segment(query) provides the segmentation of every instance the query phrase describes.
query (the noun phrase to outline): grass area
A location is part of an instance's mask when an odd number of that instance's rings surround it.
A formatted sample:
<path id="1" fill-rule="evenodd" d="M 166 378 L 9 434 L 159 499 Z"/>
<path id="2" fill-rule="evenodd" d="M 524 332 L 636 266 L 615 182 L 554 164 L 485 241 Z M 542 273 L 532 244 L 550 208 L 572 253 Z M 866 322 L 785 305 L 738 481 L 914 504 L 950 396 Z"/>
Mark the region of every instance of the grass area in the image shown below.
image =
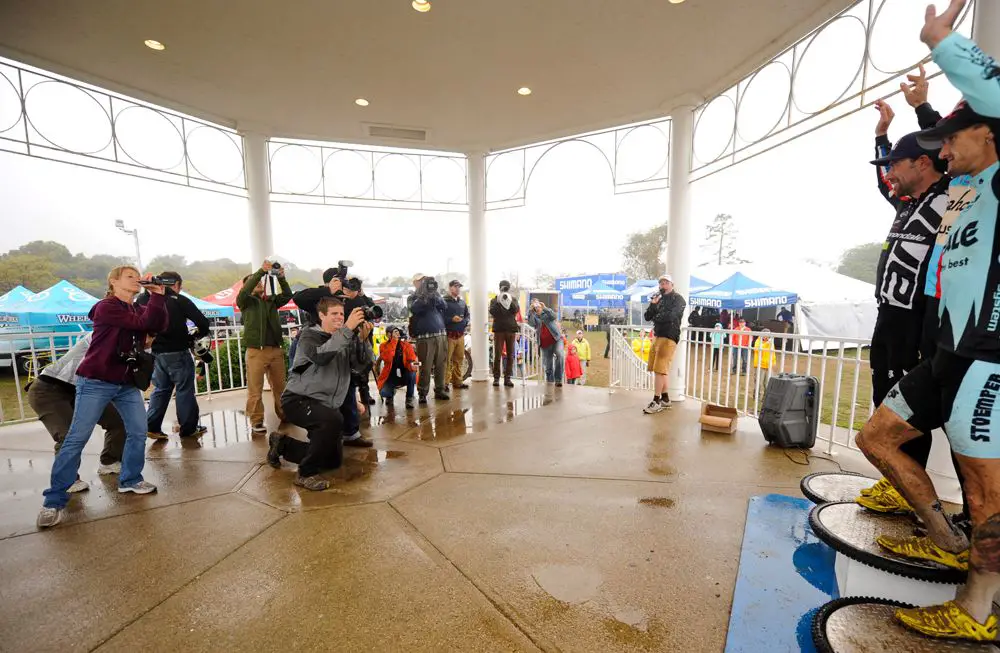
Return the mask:
<path id="1" fill-rule="evenodd" d="M 604 359 L 604 352 L 606 347 L 608 334 L 603 331 L 585 331 L 584 337 L 590 344 L 592 359 L 587 372 L 587 386 L 608 387 L 610 382 L 610 359 Z M 576 330 L 580 328 L 576 323 L 564 320 L 563 325 L 570 340 L 574 339 Z"/>
<path id="2" fill-rule="evenodd" d="M 17 389 L 13 374 L 9 368 L 2 368 L 0 372 L 0 415 L 0 421 L 8 421 L 17 420 L 22 418 L 18 402 Z M 35 414 L 28 405 L 26 393 L 22 390 L 27 381 L 23 376 L 19 378 L 22 389 L 21 394 L 24 410 L 24 418 L 34 418 Z"/>

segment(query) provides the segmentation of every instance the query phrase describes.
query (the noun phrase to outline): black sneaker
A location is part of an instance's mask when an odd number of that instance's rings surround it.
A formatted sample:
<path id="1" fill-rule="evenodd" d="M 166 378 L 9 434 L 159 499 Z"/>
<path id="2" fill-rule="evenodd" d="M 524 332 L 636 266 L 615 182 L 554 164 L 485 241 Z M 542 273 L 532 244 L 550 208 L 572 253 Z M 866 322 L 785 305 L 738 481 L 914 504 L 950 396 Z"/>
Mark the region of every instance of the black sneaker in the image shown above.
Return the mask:
<path id="1" fill-rule="evenodd" d="M 420 395 L 419 400 L 419 404 L 424 405 L 428 404 L 427 396 L 425 395 Z"/>
<path id="2" fill-rule="evenodd" d="M 504 386 L 508 388 L 512 388 L 516 386 L 515 385 L 510 379 L 505 379 L 504 384 Z"/>
<path id="3" fill-rule="evenodd" d="M 555 387 L 559 388 L 563 387 L 563 383 L 561 382 L 556 382 L 555 385 Z"/>
<path id="4" fill-rule="evenodd" d="M 498 379 L 494 379 L 493 383 L 493 387 L 499 387 L 500 385 L 500 380 Z"/>
<path id="5" fill-rule="evenodd" d="M 408 397 L 405 401 L 405 409 L 410 410 L 414 409 L 414 401 L 412 397 Z"/>
<path id="6" fill-rule="evenodd" d="M 208 432 L 208 428 L 202 425 L 198 425 L 192 433 L 188 434 L 182 434 L 181 437 L 186 438 L 194 438 L 199 437 Z"/>
<path id="7" fill-rule="evenodd" d="M 469 389 L 469 385 L 465 383 L 461 383 L 459 384 L 453 385 L 453 389 L 459 389 L 463 390 L 465 389 Z"/>
<path id="8" fill-rule="evenodd" d="M 283 436 L 278 433 L 271 433 L 268 437 L 268 444 L 267 461 L 270 466 L 276 469 L 281 468 L 281 462 L 280 458 L 283 451 Z"/>
<path id="9" fill-rule="evenodd" d="M 449 395 L 445 392 L 441 391 L 443 392 L 436 392 L 435 391 L 434 396 L 436 400 L 450 400 L 450 395 Z"/>
<path id="10" fill-rule="evenodd" d="M 348 447 L 369 448 L 373 446 L 373 441 L 366 439 L 360 436 L 350 439 L 343 439 L 343 446 Z"/>

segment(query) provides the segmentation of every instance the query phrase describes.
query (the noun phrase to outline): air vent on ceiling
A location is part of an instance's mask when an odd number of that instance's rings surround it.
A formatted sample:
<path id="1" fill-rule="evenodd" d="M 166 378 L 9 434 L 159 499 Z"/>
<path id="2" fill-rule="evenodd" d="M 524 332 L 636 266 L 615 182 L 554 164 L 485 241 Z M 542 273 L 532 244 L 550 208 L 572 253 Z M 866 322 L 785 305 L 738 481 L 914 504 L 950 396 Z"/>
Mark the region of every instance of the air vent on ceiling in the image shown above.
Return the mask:
<path id="1" fill-rule="evenodd" d="M 427 131 L 423 129 L 397 127 L 389 125 L 384 125 L 366 124 L 368 136 L 375 138 L 391 139 L 415 142 L 425 142 L 427 139 Z"/>

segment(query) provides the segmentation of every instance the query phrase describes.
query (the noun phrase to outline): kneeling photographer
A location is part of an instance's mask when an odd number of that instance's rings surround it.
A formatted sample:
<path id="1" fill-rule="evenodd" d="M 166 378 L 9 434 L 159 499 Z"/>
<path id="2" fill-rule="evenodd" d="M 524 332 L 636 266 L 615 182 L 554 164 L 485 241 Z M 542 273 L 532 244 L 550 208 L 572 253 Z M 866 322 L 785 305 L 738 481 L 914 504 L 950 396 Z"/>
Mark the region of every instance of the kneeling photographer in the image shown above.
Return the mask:
<path id="1" fill-rule="evenodd" d="M 166 318 L 162 286 L 150 284 L 150 275 L 143 278 L 152 294 L 146 307 L 132 303 L 140 288 L 140 272 L 133 265 L 115 267 L 108 275 L 108 289 L 105 297 L 91 308 L 89 316 L 94 325 L 90 346 L 75 374 L 76 391 L 73 420 L 52 465 L 50 486 L 44 493 L 44 503 L 37 520 L 38 528 L 52 527 L 60 522 L 69 499 L 68 491 L 77 480 L 83 450 L 108 405 L 112 404 L 125 424 L 126 438 L 117 492 L 147 494 L 156 491 L 156 486 L 145 481 L 142 476 L 145 458 L 146 418 L 141 390 L 148 388 L 152 369 L 150 357 L 144 352 L 145 334 L 162 328 Z"/>
<path id="2" fill-rule="evenodd" d="M 181 295 L 182 279 L 178 272 L 166 271 L 153 279 L 161 281 L 165 291 L 164 295 L 168 318 L 165 327 L 156 334 L 152 346 L 155 364 L 152 380 L 155 389 L 149 400 L 147 415 L 147 436 L 155 440 L 165 440 L 169 437 L 162 431 L 162 424 L 171 396 L 176 388 L 176 411 L 182 437 L 194 437 L 202 435 L 208 430 L 199 424 L 200 411 L 195 394 L 195 370 L 191 352 L 194 341 L 210 335 L 209 321 L 188 297 Z M 150 293 L 143 293 L 136 302 L 144 306 L 150 299 Z M 196 331 L 192 336 L 187 327 L 188 320 L 195 325 Z"/>
<path id="3" fill-rule="evenodd" d="M 411 335 L 417 339 L 417 354 L 422 367 L 418 384 L 419 404 L 426 404 L 432 373 L 434 378 L 435 389 L 434 398 L 447 401 L 451 397 L 447 392 L 447 369 L 448 343 L 445 320 L 446 305 L 438 290 L 438 282 L 432 277 L 424 277 L 415 293 L 409 299 L 412 327 Z"/>
<path id="4" fill-rule="evenodd" d="M 289 380 L 281 399 L 288 420 L 308 431 L 309 444 L 277 433 L 270 434 L 267 461 L 272 467 L 279 468 L 281 456 L 300 465 L 295 484 L 309 490 L 320 491 L 329 488 L 329 482 L 319 476 L 320 471 L 337 468 L 342 464 L 343 454 L 344 406 L 354 401 L 350 394 L 352 370 L 372 364 L 372 351 L 366 342 L 373 326 L 365 321 L 364 310 L 358 307 L 345 320 L 343 303 L 339 299 L 327 297 L 320 300 L 316 306 L 320 324 L 303 330 Z"/>

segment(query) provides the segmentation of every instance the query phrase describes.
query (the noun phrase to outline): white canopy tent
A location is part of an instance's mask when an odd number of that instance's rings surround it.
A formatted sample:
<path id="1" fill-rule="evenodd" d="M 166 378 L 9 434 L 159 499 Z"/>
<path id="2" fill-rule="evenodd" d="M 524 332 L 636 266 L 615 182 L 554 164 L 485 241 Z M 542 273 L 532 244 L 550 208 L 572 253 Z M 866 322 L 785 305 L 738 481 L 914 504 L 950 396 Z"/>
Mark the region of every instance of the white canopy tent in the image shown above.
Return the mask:
<path id="1" fill-rule="evenodd" d="M 807 263 L 791 261 L 778 263 L 755 263 L 727 265 L 713 265 L 696 268 L 694 274 L 709 281 L 719 283 L 737 271 L 769 285 L 786 287 L 800 296 L 796 307 L 795 334 L 816 337 L 805 345 L 814 350 L 839 346 L 840 338 L 869 339 L 874 329 L 877 309 L 874 285 L 845 276 L 831 270 Z"/>

